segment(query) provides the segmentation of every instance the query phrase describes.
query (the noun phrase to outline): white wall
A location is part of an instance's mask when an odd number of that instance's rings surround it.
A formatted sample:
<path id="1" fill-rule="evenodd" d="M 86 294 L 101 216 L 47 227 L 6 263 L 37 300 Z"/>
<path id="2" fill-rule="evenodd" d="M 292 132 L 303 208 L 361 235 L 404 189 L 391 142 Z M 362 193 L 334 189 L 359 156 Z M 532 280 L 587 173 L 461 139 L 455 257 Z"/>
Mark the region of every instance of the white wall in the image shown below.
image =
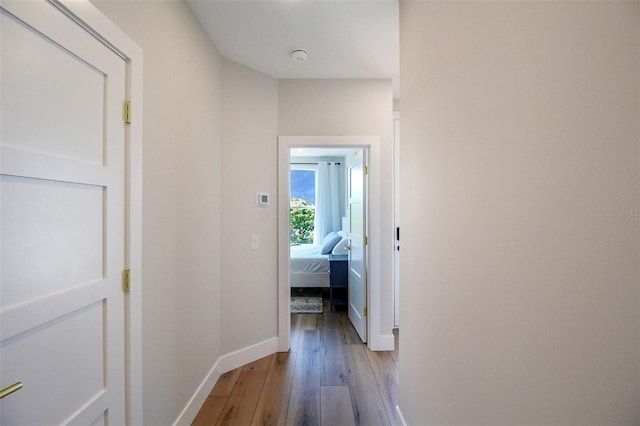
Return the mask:
<path id="1" fill-rule="evenodd" d="M 198 386 L 221 354 L 220 341 L 221 141 L 221 58 L 186 4 L 181 2 L 93 2 L 144 50 L 143 237 L 143 293 L 142 330 L 144 424 L 170 424 L 174 422 Z"/>
<path id="2" fill-rule="evenodd" d="M 225 354 L 277 337 L 277 161 L 278 85 L 277 80 L 230 61 L 223 60 L 223 170 L 222 200 L 223 204 L 222 227 L 222 349 Z M 255 198 L 258 191 L 271 194 L 271 204 L 266 207 L 257 207 Z M 250 250 L 250 235 L 258 235 L 260 239 L 260 250 Z"/>
<path id="3" fill-rule="evenodd" d="M 393 254 L 392 187 L 393 147 L 393 94 L 390 80 L 279 80 L 279 134 L 283 136 L 366 135 L 376 135 L 381 137 L 382 176 L 379 208 L 371 209 L 370 224 L 377 224 L 380 240 L 370 240 L 371 250 L 380 250 L 380 264 L 370 265 L 379 275 L 381 284 L 379 306 L 368 308 L 380 311 L 380 323 L 377 327 L 384 336 L 392 336 L 393 320 L 392 258 Z"/>
<path id="4" fill-rule="evenodd" d="M 408 424 L 640 424 L 639 289 L 640 222 L 639 181 L 639 2 L 437 2 L 405 1 L 401 3 L 401 53 L 402 125 L 401 164 L 403 238 L 401 266 L 402 348 L 400 352 L 400 407 Z"/>

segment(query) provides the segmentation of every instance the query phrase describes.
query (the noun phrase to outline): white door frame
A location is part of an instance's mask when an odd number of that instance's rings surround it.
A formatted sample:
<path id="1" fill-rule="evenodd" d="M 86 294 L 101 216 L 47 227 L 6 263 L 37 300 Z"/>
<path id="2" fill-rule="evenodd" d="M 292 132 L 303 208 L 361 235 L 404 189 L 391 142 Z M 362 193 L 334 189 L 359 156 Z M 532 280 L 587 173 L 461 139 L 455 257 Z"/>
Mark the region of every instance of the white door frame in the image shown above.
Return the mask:
<path id="1" fill-rule="evenodd" d="M 397 239 L 400 226 L 400 171 L 399 167 L 400 163 L 400 113 L 394 110 L 394 148 L 393 185 L 394 193 L 393 197 L 394 201 L 393 217 L 394 227 L 394 235 L 393 239 L 394 243 L 393 279 L 394 297 L 394 327 L 397 328 L 400 326 L 400 310 L 399 306 L 400 284 L 400 242 L 398 238 Z"/>
<path id="2" fill-rule="evenodd" d="M 380 323 L 381 279 L 380 267 L 382 252 L 381 242 L 382 230 L 380 192 L 381 194 L 381 147 L 379 136 L 279 136 L 278 141 L 278 351 L 285 352 L 290 349 L 290 288 L 289 265 L 289 177 L 290 147 L 325 147 L 360 148 L 368 151 L 367 161 L 369 165 L 368 235 L 369 245 L 367 262 L 368 288 L 367 296 L 368 316 L 367 320 L 368 340 L 367 346 L 373 350 L 381 349 L 382 340 Z"/>
<path id="3" fill-rule="evenodd" d="M 104 44 L 124 59 L 127 65 L 127 97 L 131 102 L 131 111 L 132 121 L 127 127 L 125 139 L 126 161 L 125 167 L 126 179 L 125 197 L 126 201 L 125 222 L 125 268 L 131 270 L 130 280 L 131 292 L 125 296 L 125 339 L 126 421 L 128 425 L 142 425 L 142 342 L 141 323 L 142 293 L 141 289 L 142 281 L 141 269 L 142 263 L 142 108 L 143 91 L 142 50 L 129 37 L 88 1 L 66 0 L 47 0 L 60 9 Z"/>

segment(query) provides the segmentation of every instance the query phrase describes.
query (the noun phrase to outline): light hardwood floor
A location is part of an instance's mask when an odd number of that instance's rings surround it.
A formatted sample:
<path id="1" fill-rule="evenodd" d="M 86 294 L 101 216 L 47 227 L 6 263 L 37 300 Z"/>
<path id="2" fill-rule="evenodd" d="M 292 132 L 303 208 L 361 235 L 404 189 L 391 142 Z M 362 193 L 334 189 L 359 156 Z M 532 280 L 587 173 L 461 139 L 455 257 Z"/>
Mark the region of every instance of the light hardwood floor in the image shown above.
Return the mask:
<path id="1" fill-rule="evenodd" d="M 291 352 L 285 353 L 276 353 L 226 373 L 221 376 L 192 424 L 196 426 L 207 425 L 237 425 L 241 426 L 268 425 L 315 425 L 338 426 L 358 425 L 367 426 L 399 424 L 396 414 L 398 375 L 398 348 L 396 335 L 396 350 L 392 352 L 371 352 L 359 339 L 345 312 L 331 312 L 325 300 L 324 314 L 292 314 Z"/>

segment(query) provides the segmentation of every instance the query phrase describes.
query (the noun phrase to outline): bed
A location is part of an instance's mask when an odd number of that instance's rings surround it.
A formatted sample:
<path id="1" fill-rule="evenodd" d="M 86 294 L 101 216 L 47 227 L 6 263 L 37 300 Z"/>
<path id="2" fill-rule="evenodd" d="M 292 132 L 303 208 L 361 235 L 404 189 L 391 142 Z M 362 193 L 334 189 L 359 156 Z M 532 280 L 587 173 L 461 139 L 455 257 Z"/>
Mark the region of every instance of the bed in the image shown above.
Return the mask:
<path id="1" fill-rule="evenodd" d="M 300 245 L 294 245 L 290 247 L 290 267 L 291 287 L 329 287 L 329 255 L 320 253 L 322 247 L 318 245 L 308 244 L 302 244 Z"/>
<path id="2" fill-rule="evenodd" d="M 290 246 L 290 277 L 291 287 L 329 287 L 329 254 L 346 254 L 347 252 L 345 248 L 348 243 L 347 232 L 341 231 L 338 233 L 334 232 L 327 235 L 322 245 L 304 244 Z"/>

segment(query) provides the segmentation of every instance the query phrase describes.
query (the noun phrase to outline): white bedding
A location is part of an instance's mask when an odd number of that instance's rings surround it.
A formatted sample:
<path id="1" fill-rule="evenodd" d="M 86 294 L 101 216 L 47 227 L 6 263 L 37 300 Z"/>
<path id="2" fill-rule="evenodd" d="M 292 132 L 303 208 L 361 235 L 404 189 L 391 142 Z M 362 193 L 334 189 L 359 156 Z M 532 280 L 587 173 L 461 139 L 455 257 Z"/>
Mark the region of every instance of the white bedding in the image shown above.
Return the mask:
<path id="1" fill-rule="evenodd" d="M 304 244 L 300 245 L 295 245 L 290 247 L 290 269 L 292 274 L 299 273 L 329 273 L 329 264 L 328 255 L 324 255 L 320 254 L 321 246 L 310 244 Z"/>
<path id="2" fill-rule="evenodd" d="M 291 287 L 330 287 L 329 272 L 329 266 L 328 255 L 324 255 L 320 254 L 321 247 L 309 244 L 304 245 L 290 246 L 290 281 Z"/>

